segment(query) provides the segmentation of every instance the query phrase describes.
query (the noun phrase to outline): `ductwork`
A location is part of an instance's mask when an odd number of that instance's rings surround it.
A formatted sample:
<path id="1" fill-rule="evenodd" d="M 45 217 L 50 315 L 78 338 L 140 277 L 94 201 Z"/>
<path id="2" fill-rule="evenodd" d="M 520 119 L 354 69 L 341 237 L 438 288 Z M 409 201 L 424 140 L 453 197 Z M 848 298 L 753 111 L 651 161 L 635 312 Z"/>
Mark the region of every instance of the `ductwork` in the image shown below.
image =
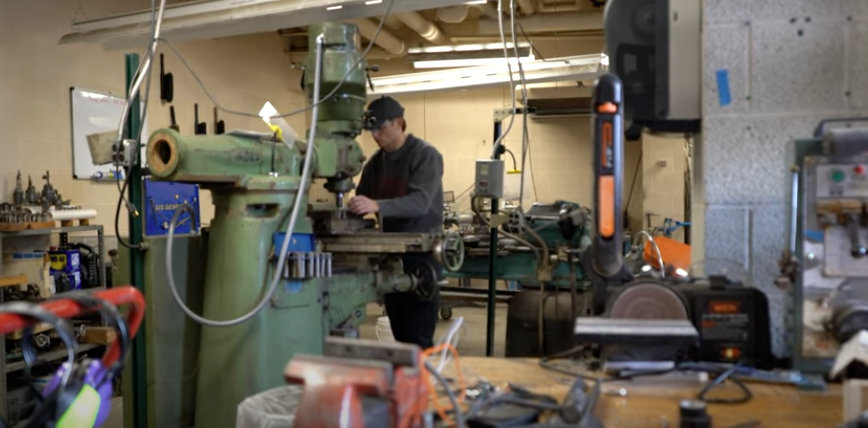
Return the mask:
<path id="1" fill-rule="evenodd" d="M 497 8 L 488 3 L 482 4 L 473 4 L 472 6 L 480 10 L 480 13 L 484 16 L 492 20 L 496 20 L 500 18 L 500 14 L 497 12 Z"/>
<path id="2" fill-rule="evenodd" d="M 534 13 L 534 5 L 532 1 L 533 0 L 518 0 L 518 3 L 520 12 L 526 15 L 529 15 Z"/>
<path id="3" fill-rule="evenodd" d="M 387 52 L 396 56 L 401 56 L 407 53 L 407 48 L 404 42 L 382 28 L 374 43 Z M 373 37 L 379 25 L 368 19 L 364 18 L 347 21 L 358 26 L 360 34 L 368 40 L 373 40 Z"/>
<path id="4" fill-rule="evenodd" d="M 437 17 L 440 21 L 452 24 L 462 23 L 469 15 L 470 5 L 459 5 L 437 9 Z"/>
<path id="5" fill-rule="evenodd" d="M 520 24 L 526 33 L 548 32 L 603 31 L 603 16 L 602 12 L 573 12 L 571 13 L 537 15 L 517 18 L 515 20 L 517 25 Z M 497 20 L 487 19 L 480 19 L 478 23 L 478 35 L 499 35 L 499 28 Z M 511 30 L 507 24 L 503 30 L 507 33 L 511 33 Z"/>
<path id="6" fill-rule="evenodd" d="M 384 26 L 392 30 L 399 30 L 405 27 L 402 21 L 393 15 L 389 14 L 386 18 L 384 22 Z"/>
<path id="7" fill-rule="evenodd" d="M 418 33 L 426 40 L 433 44 L 444 44 L 448 43 L 448 39 L 436 25 L 429 21 L 420 14 L 416 12 L 409 12 L 405 13 L 398 13 L 394 15 L 399 20 Z"/>
<path id="8" fill-rule="evenodd" d="M 548 2 L 544 0 L 539 0 L 536 5 L 536 11 L 542 13 L 559 13 L 577 11 L 591 11 L 594 9 L 583 7 L 582 0 L 568 1 L 558 1 Z"/>

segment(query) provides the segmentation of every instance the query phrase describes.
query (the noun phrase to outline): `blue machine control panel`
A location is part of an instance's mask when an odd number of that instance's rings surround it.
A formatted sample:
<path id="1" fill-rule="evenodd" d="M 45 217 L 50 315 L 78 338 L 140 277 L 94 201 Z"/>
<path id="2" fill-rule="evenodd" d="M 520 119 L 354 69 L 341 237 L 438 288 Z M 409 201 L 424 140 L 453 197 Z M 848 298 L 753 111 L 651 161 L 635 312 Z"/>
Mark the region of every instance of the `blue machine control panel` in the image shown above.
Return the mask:
<path id="1" fill-rule="evenodd" d="M 188 234 L 198 232 L 201 224 L 201 218 L 199 192 L 199 185 L 174 182 L 155 181 L 145 178 L 144 183 L 144 204 L 145 236 L 162 236 L 168 234 L 169 225 L 176 209 L 183 203 L 188 203 L 192 205 L 196 214 L 194 219 L 186 212 L 180 215 L 174 234 Z"/>

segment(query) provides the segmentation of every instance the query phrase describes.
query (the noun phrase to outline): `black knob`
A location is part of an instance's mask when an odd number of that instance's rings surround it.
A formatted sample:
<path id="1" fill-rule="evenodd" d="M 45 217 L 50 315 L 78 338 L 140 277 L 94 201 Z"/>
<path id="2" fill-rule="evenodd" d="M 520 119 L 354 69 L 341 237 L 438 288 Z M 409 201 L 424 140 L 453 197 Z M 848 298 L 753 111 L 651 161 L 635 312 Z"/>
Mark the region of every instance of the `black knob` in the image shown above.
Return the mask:
<path id="1" fill-rule="evenodd" d="M 683 400 L 680 404 L 680 428 L 711 428 L 711 418 L 707 413 L 707 407 L 705 402 L 698 400 Z"/>

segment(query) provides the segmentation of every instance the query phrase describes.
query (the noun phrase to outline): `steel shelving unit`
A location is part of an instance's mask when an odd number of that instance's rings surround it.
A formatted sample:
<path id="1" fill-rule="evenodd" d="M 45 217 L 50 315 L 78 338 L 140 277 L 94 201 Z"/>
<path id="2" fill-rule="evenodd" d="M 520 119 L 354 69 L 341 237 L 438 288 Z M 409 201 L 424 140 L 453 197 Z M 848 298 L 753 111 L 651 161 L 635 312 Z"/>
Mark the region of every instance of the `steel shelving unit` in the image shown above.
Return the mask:
<path id="1" fill-rule="evenodd" d="M 97 236 L 97 265 L 100 289 L 105 289 L 107 282 L 105 264 L 105 244 L 104 229 L 102 225 L 88 225 L 84 226 L 58 227 L 41 229 L 31 229 L 14 232 L 0 232 L 0 268 L 2 268 L 2 257 L 4 245 L 4 241 L 18 240 L 29 237 L 40 236 L 50 236 L 56 234 L 63 234 L 95 232 Z M 8 397 L 7 382 L 8 374 L 23 370 L 27 365 L 22 361 L 6 363 L 6 341 L 4 336 L 0 336 L 0 379 L 0 413 L 5 419 L 8 415 Z M 51 362 L 66 358 L 67 354 L 66 348 L 39 353 L 40 361 Z M 87 344 L 79 344 L 76 353 L 81 354 L 104 346 L 103 345 Z"/>

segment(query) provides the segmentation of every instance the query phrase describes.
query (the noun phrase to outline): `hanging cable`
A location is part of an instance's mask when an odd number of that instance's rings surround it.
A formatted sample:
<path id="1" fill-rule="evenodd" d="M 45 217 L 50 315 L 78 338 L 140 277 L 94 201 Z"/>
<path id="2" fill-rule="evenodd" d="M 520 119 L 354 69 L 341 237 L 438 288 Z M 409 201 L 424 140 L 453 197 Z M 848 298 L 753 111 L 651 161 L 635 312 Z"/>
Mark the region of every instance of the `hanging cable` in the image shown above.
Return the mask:
<path id="1" fill-rule="evenodd" d="M 159 35 L 161 29 L 166 0 L 161 0 L 160 10 L 154 18 L 153 0 L 152 1 L 152 42 L 145 54 L 149 59 L 141 64 L 135 74 L 136 80 L 129 93 L 121 117 L 118 134 L 118 141 L 122 140 L 124 127 L 129 111 L 129 106 L 141 85 L 143 71 L 147 66 L 148 72 L 143 117 L 145 117 L 150 89 L 152 64 L 158 43 L 164 43 L 169 46 L 185 67 L 191 74 L 208 97 L 217 108 L 225 113 L 248 117 L 260 118 L 259 113 L 248 113 L 229 109 L 220 104 L 207 88 L 199 76 L 190 65 L 175 44 Z M 352 73 L 365 59 L 372 48 L 382 29 L 386 19 L 390 14 L 396 0 L 390 0 L 382 19 L 372 37 L 368 46 L 356 62 L 347 72 L 333 89 L 325 97 L 303 108 L 288 113 L 272 116 L 283 118 L 303 113 L 319 105 L 334 96 Z M 134 246 L 129 244 L 122 239 L 118 228 L 120 211 L 120 205 L 125 203 L 128 211 L 135 212 L 135 207 L 125 198 L 125 191 L 129 179 L 127 175 L 123 188 L 118 183 L 120 196 L 116 213 L 116 237 L 119 244 L 125 247 L 133 249 L 141 248 L 141 245 Z M 141 153 L 138 146 L 136 153 Z M 142 140 L 138 137 L 137 142 Z"/>
<path id="2" fill-rule="evenodd" d="M 502 142 L 511 130 L 514 122 L 514 118 L 516 111 L 516 97 L 515 95 L 513 74 L 508 51 L 505 33 L 503 26 L 503 6 L 504 0 L 498 0 L 498 5 L 497 9 L 499 18 L 498 17 L 499 33 L 501 42 L 503 46 L 503 51 L 508 70 L 509 78 L 509 89 L 511 93 L 511 112 L 509 122 L 506 129 L 496 140 L 493 145 L 492 154 L 492 159 L 497 157 Z"/>
<path id="3" fill-rule="evenodd" d="M 126 197 L 125 193 L 129 184 L 130 174 L 125 174 L 123 187 L 120 183 L 120 177 L 121 167 L 119 162 L 116 166 L 115 180 L 119 191 L 119 198 L 116 209 L 115 218 L 115 234 L 117 241 L 121 246 L 131 249 L 142 249 L 142 244 L 133 245 L 129 244 L 121 237 L 119 227 L 120 208 L 122 204 L 126 204 L 127 210 L 137 216 L 136 208 Z M 145 53 L 146 59 L 140 66 L 135 76 L 142 72 L 144 64 L 152 64 L 155 53 L 156 41 L 165 6 L 165 0 L 161 2 L 159 14 L 156 9 L 155 0 L 151 0 L 151 44 Z M 140 115 L 138 135 L 132 136 L 136 143 L 134 155 L 139 156 L 141 152 L 141 144 L 145 121 L 148 109 L 153 67 L 148 67 L 142 110 Z M 129 107 L 135 98 L 130 98 L 128 94 L 119 129 L 118 142 L 122 137 L 122 132 L 126 125 L 126 116 L 129 112 Z"/>
<path id="4" fill-rule="evenodd" d="M 504 149 L 507 154 L 509 154 L 512 159 L 513 163 L 513 169 L 515 170 L 519 170 L 515 155 L 514 154 L 511 150 L 507 149 Z"/>
<path id="5" fill-rule="evenodd" d="M 175 211 L 169 226 L 165 259 L 167 277 L 175 302 L 185 313 L 189 317 L 200 324 L 213 327 L 228 327 L 237 325 L 250 320 L 269 304 L 280 282 L 288 251 L 289 245 L 299 214 L 304 191 L 307 187 L 311 172 L 311 166 L 317 129 L 319 109 L 319 102 L 316 102 L 312 111 L 311 122 L 301 177 L 286 230 L 271 284 L 262 300 L 248 313 L 237 318 L 229 320 L 209 320 L 193 312 L 183 301 L 177 289 L 174 279 L 172 264 L 172 252 L 174 237 L 174 230 L 180 216 L 186 210 L 192 216 L 196 215 L 192 205 L 185 203 L 178 207 Z M 316 53 L 314 85 L 311 100 L 319 100 L 322 76 L 323 50 L 324 38 L 321 34 L 316 41 Z"/>
<path id="6" fill-rule="evenodd" d="M 697 398 L 707 403 L 718 404 L 741 404 L 751 400 L 753 396 L 751 390 L 742 382 L 738 379 L 731 376 L 741 367 L 741 363 L 735 364 L 704 387 L 699 393 Z M 734 384 L 744 393 L 740 396 L 735 398 L 708 398 L 709 392 L 723 384 L 726 380 L 730 380 Z"/>
<path id="7" fill-rule="evenodd" d="M 271 118 L 284 118 L 300 114 L 312 109 L 336 95 L 341 87 L 355 70 L 365 59 L 372 48 L 383 27 L 384 23 L 389 15 L 396 0 L 390 0 L 385 12 L 367 47 L 357 61 L 347 71 L 342 78 L 332 90 L 322 98 L 303 108 L 286 113 L 272 115 Z M 171 49 L 194 78 L 200 87 L 215 106 L 224 113 L 246 117 L 260 118 L 259 113 L 251 113 L 227 108 L 220 104 L 208 89 L 199 76 L 192 68 L 176 46 L 170 41 L 161 37 L 159 41 L 167 45 Z"/>

